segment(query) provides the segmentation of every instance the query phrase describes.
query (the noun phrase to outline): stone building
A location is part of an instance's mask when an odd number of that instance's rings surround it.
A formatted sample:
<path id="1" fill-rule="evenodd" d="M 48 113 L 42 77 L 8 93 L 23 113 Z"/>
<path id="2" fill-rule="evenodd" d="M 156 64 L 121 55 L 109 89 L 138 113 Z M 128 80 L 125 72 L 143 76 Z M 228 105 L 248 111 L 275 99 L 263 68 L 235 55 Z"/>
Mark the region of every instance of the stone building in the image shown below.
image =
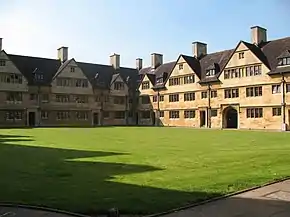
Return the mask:
<path id="1" fill-rule="evenodd" d="M 290 37 L 267 41 L 267 30 L 255 25 L 251 30 L 251 42 L 240 41 L 233 49 L 211 53 L 207 53 L 207 44 L 199 42 L 193 42 L 193 56 L 181 55 L 173 62 L 163 63 L 163 54 L 151 53 L 151 66 L 143 67 L 141 58 L 136 59 L 136 68 L 126 68 L 120 66 L 120 55 L 114 53 L 110 58 L 110 65 L 104 65 L 80 62 L 68 56 L 68 47 L 62 47 L 57 50 L 57 59 L 52 59 L 15 55 L 6 53 L 2 48 L 2 38 L 0 42 L 0 126 L 82 126 L 127 125 L 184 126 L 193 127 L 255 129 L 269 129 L 286 130 L 290 123 Z"/>

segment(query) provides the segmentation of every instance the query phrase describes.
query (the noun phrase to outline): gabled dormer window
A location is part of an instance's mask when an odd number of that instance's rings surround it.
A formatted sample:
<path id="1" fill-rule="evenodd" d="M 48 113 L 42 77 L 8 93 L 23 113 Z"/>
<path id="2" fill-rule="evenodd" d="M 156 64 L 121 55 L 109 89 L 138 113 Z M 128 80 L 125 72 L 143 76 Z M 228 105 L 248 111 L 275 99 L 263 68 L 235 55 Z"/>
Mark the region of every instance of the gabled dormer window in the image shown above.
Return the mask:
<path id="1" fill-rule="evenodd" d="M 163 83 L 163 78 L 157 78 L 156 84 L 160 84 Z"/>
<path id="2" fill-rule="evenodd" d="M 215 76 L 215 69 L 210 69 L 206 71 L 206 76 L 209 77 Z"/>
<path id="3" fill-rule="evenodd" d="M 6 65 L 6 61 L 4 60 L 0 60 L 0 66 L 5 66 Z"/>
<path id="4" fill-rule="evenodd" d="M 283 58 L 279 58 L 278 61 L 278 66 L 283 66 L 290 65 L 290 57 L 285 57 Z"/>
<path id="5" fill-rule="evenodd" d="M 290 65 L 290 50 L 285 50 L 278 58 L 277 56 L 278 62 L 278 66 L 283 66 Z"/>

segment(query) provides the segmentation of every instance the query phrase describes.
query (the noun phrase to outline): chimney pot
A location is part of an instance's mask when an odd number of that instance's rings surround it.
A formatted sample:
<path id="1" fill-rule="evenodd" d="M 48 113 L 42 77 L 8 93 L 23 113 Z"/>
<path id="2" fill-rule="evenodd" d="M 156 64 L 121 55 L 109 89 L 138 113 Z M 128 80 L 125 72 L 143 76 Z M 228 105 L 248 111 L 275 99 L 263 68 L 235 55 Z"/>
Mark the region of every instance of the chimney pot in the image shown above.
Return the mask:
<path id="1" fill-rule="evenodd" d="M 193 47 L 193 56 L 195 56 L 197 58 L 201 58 L 203 56 L 207 55 L 207 44 L 205 43 L 199 42 L 197 41 L 192 43 Z"/>
<path id="2" fill-rule="evenodd" d="M 136 61 L 136 69 L 141 70 L 143 66 L 143 60 L 141 58 L 137 58 Z"/>
<path id="3" fill-rule="evenodd" d="M 163 55 L 161 54 L 156 53 L 152 53 L 151 56 L 151 68 L 155 69 L 161 65 L 163 64 Z"/>
<path id="4" fill-rule="evenodd" d="M 61 47 L 58 49 L 58 58 L 62 63 L 68 60 L 68 47 L 63 47 L 65 46 Z"/>
<path id="5" fill-rule="evenodd" d="M 251 39 L 252 43 L 258 45 L 263 42 L 267 42 L 267 29 L 264 28 L 259 26 L 255 26 L 251 27 Z"/>
<path id="6" fill-rule="evenodd" d="M 114 54 L 110 56 L 110 63 L 115 69 L 119 69 L 120 67 L 120 55 L 115 53 Z"/>
<path id="7" fill-rule="evenodd" d="M 3 39 L 1 37 L 0 39 L 0 52 L 2 49 L 2 43 Z"/>

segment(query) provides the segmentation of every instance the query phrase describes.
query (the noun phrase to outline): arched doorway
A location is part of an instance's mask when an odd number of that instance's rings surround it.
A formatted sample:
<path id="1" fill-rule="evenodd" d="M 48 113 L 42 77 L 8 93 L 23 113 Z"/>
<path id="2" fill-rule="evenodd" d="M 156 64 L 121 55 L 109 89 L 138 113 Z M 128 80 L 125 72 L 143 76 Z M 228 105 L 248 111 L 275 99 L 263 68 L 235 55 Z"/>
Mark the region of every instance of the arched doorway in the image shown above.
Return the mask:
<path id="1" fill-rule="evenodd" d="M 238 128 L 238 113 L 236 109 L 230 106 L 231 107 L 227 107 L 224 111 L 223 120 L 224 118 L 224 128 Z"/>

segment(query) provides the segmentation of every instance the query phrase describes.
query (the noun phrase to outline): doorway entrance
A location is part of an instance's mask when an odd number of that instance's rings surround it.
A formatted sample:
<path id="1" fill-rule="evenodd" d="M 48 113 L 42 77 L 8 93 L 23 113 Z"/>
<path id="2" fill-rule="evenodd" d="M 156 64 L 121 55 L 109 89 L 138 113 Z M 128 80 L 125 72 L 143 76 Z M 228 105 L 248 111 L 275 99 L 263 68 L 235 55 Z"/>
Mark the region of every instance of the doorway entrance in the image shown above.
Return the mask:
<path id="1" fill-rule="evenodd" d="M 99 113 L 93 113 L 93 122 L 94 126 L 100 125 L 99 124 Z"/>
<path id="2" fill-rule="evenodd" d="M 202 110 L 204 111 L 200 111 L 200 127 L 204 127 L 206 124 L 206 111 Z"/>
<path id="3" fill-rule="evenodd" d="M 35 112 L 29 112 L 28 115 L 28 125 L 31 127 L 35 126 L 35 122 L 36 116 Z"/>
<path id="4" fill-rule="evenodd" d="M 224 118 L 223 116 L 224 122 L 224 128 L 238 128 L 238 113 L 236 109 L 230 106 L 231 107 L 227 107 L 224 111 Z"/>
<path id="5" fill-rule="evenodd" d="M 155 126 L 156 122 L 156 121 L 155 114 L 156 116 L 155 112 L 151 112 L 152 125 Z"/>

